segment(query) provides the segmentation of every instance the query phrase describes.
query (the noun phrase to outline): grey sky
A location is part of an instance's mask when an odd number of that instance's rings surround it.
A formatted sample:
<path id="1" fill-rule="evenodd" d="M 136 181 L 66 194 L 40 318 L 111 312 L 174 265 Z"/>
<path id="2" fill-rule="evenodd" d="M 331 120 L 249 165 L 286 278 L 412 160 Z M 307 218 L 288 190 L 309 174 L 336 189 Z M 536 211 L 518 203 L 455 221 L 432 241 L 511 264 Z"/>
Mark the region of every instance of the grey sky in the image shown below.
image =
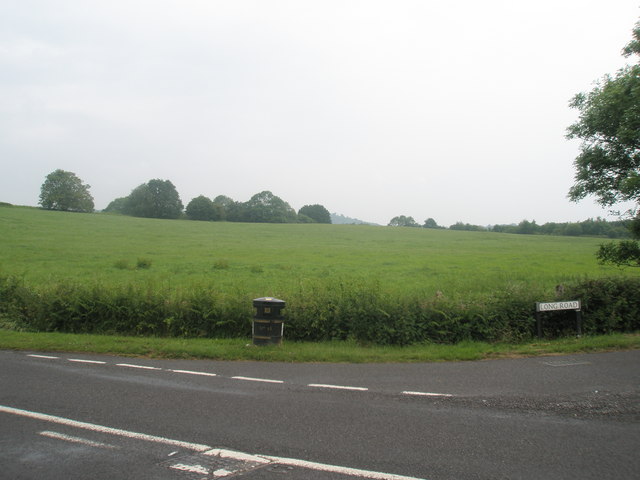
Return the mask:
<path id="1" fill-rule="evenodd" d="M 73 171 L 90 186 L 98 209 L 154 177 L 172 180 L 186 205 L 194 196 L 223 194 L 243 202 L 261 190 L 270 190 L 297 208 L 318 202 L 333 212 L 385 224 L 395 215 L 411 215 L 420 223 L 430 216 L 443 226 L 460 221 L 479 224 L 581 220 L 608 213 L 589 199 L 575 205 L 565 197 L 573 181 L 573 164 L 580 143 L 564 140 L 565 129 L 577 116 L 567 105 L 573 94 L 591 89 L 595 80 L 629 62 L 619 54 L 640 15 L 638 0 L 439 1 L 397 0 L 224 0 L 109 0 L 2 0 L 0 10 L 0 201 L 36 206 L 44 176 L 58 168 Z"/>

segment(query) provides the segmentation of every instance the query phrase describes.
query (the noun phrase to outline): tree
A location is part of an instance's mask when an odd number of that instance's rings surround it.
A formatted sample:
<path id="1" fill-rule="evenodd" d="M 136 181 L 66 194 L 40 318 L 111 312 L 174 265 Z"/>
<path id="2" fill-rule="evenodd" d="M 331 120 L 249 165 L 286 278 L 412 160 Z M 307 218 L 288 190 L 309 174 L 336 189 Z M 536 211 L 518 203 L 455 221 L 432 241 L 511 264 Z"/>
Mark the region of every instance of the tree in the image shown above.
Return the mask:
<path id="1" fill-rule="evenodd" d="M 135 188 L 127 198 L 123 210 L 124 214 L 140 217 L 152 218 L 173 219 L 178 218 L 182 215 L 183 205 L 177 192 L 174 185 L 168 180 L 154 179 Z"/>
<path id="2" fill-rule="evenodd" d="M 438 229 L 442 227 L 439 227 L 436 221 L 432 218 L 428 218 L 428 219 L 424 221 L 424 222 L 423 228 Z"/>
<path id="3" fill-rule="evenodd" d="M 414 217 L 401 215 L 392 218 L 387 226 L 400 227 L 419 227 L 418 223 L 412 218 Z"/>
<path id="4" fill-rule="evenodd" d="M 48 175 L 41 188 L 39 203 L 44 209 L 79 212 L 93 212 L 94 208 L 94 202 L 93 198 L 89 192 L 90 186 L 82 182 L 74 173 L 58 169 Z"/>
<path id="5" fill-rule="evenodd" d="M 291 208 L 289 204 L 269 191 L 263 191 L 253 196 L 249 201 L 244 204 L 243 220 L 249 222 L 272 223 L 294 223 L 296 220 L 296 212 Z"/>
<path id="6" fill-rule="evenodd" d="M 213 201 L 203 195 L 201 195 L 192 199 L 187 206 L 185 211 L 188 218 L 192 220 L 217 221 L 222 219 L 224 210 L 222 206 L 213 202 Z"/>
<path id="7" fill-rule="evenodd" d="M 119 197 L 110 202 L 107 207 L 102 212 L 113 213 L 123 213 L 127 199 L 127 197 Z"/>
<path id="8" fill-rule="evenodd" d="M 606 75 L 590 93 L 579 93 L 572 99 L 570 106 L 580 111 L 579 120 L 568 128 L 567 138 L 582 140 L 581 151 L 574 163 L 576 168 L 575 181 L 569 192 L 569 199 L 577 201 L 594 194 L 601 205 L 610 206 L 625 201 L 640 203 L 640 62 L 619 70 L 614 76 Z M 602 261 L 623 265 L 640 263 L 640 245 L 636 249 L 627 242 L 623 244 L 602 245 L 597 257 Z M 623 56 L 640 56 L 640 21 L 634 27 L 632 40 L 623 50 Z M 626 212 L 629 217 L 634 217 L 631 230 L 635 238 L 640 238 L 640 215 L 637 207 Z"/>
<path id="9" fill-rule="evenodd" d="M 324 206 L 317 204 L 312 205 L 306 205 L 301 208 L 298 212 L 298 216 L 303 215 L 310 218 L 314 221 L 318 223 L 331 224 L 331 216 L 328 210 Z"/>

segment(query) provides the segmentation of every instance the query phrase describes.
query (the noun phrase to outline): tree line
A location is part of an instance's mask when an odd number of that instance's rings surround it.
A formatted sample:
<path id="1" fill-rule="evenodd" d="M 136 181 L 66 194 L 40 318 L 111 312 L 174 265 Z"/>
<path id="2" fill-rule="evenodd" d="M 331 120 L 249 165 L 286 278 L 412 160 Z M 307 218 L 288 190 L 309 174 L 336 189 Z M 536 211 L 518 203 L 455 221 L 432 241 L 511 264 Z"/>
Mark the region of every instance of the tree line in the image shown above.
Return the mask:
<path id="1" fill-rule="evenodd" d="M 570 222 L 560 223 L 550 222 L 540 225 L 533 221 L 524 220 L 517 224 L 484 226 L 458 222 L 448 227 L 439 226 L 433 218 L 426 219 L 423 225 L 418 224 L 412 217 L 403 215 L 394 217 L 387 226 L 404 227 L 418 227 L 432 229 L 445 229 L 463 231 L 484 231 L 516 234 L 574 236 L 588 236 L 614 238 L 631 238 L 630 220 L 608 221 L 599 217 L 579 222 Z"/>
<path id="2" fill-rule="evenodd" d="M 128 196 L 114 199 L 103 212 L 148 218 L 172 219 L 185 218 L 192 220 L 268 223 L 331 223 L 331 216 L 327 209 L 319 204 L 305 205 L 297 212 L 285 201 L 268 190 L 258 193 L 246 202 L 239 202 L 221 194 L 213 199 L 203 195 L 193 198 L 185 208 L 175 187 L 170 180 L 153 179 L 134 188 Z M 79 212 L 94 212 L 94 199 L 89 192 L 90 186 L 84 183 L 74 173 L 58 169 L 47 176 L 41 188 L 40 205 L 46 209 Z"/>

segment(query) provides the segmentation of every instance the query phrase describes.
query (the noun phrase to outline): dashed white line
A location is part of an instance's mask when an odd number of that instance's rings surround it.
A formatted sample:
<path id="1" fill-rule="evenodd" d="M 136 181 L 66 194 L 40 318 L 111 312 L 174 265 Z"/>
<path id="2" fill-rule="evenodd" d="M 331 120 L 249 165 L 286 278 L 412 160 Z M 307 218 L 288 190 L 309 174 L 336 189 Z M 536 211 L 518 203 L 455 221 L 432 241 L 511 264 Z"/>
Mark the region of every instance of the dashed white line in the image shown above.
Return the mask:
<path id="1" fill-rule="evenodd" d="M 239 380 L 258 382 L 269 383 L 283 384 L 284 382 L 285 381 L 260 378 L 247 377 L 241 376 L 233 376 L 232 379 Z"/>
<path id="2" fill-rule="evenodd" d="M 212 377 L 216 377 L 217 375 L 218 374 L 211 373 L 194 371 L 182 370 L 167 369 L 167 371 L 178 373 L 193 375 L 207 376 Z"/>
<path id="3" fill-rule="evenodd" d="M 143 369 L 148 370 L 162 370 L 161 368 L 148 366 L 129 364 L 116 364 L 116 366 L 131 368 Z"/>
<path id="4" fill-rule="evenodd" d="M 93 447 L 110 449 L 117 448 L 116 446 L 86 439 L 79 437 L 72 436 L 56 432 L 48 431 L 41 431 L 39 435 L 54 439 L 63 440 L 68 442 L 82 444 Z"/>
<path id="5" fill-rule="evenodd" d="M 336 385 L 320 384 L 309 384 L 306 386 L 316 388 L 341 389 L 342 390 L 361 391 L 368 391 L 368 388 L 363 387 L 345 386 Z"/>
<path id="6" fill-rule="evenodd" d="M 90 360 L 84 359 L 67 359 L 68 361 L 73 362 L 79 363 L 96 364 L 104 365 L 107 363 L 103 361 Z"/>
<path id="7" fill-rule="evenodd" d="M 27 356 L 36 358 L 47 359 L 58 359 L 61 357 L 54 356 L 42 355 L 32 354 L 28 354 Z"/>
<path id="8" fill-rule="evenodd" d="M 402 391 L 404 392 L 400 392 L 404 395 L 420 396 L 439 397 L 450 397 L 454 396 L 452 394 L 438 393 L 425 392 L 411 391 Z"/>

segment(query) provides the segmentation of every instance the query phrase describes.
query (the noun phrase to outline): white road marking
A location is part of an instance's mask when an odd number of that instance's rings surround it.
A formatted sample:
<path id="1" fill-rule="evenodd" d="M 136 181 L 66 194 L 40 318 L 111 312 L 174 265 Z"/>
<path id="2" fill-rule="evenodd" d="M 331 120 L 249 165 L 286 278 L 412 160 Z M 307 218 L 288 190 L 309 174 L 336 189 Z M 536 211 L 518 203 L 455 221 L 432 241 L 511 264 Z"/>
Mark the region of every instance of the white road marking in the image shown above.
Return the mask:
<path id="1" fill-rule="evenodd" d="M 270 456 L 264 456 L 262 457 L 278 464 L 315 470 L 326 472 L 377 480 L 423 480 L 416 477 L 412 477 L 378 472 L 324 464 L 301 460 Z"/>
<path id="2" fill-rule="evenodd" d="M 104 365 L 107 363 L 103 361 L 88 360 L 86 359 L 66 359 L 71 362 L 83 363 L 92 364 L 97 364 Z"/>
<path id="3" fill-rule="evenodd" d="M 0 412 L 2 412 L 29 418 L 68 426 L 96 432 L 104 433 L 129 438 L 164 444 L 195 451 L 200 452 L 211 450 L 210 446 L 186 442 L 150 435 L 144 434 L 78 421 L 41 413 L 28 411 L 1 405 L 0 406 Z"/>
<path id="4" fill-rule="evenodd" d="M 240 376 L 233 376 L 232 379 L 250 381 L 257 382 L 272 383 L 276 383 L 280 384 L 284 383 L 284 381 L 259 378 L 246 377 Z"/>
<path id="5" fill-rule="evenodd" d="M 336 385 L 318 384 L 309 384 L 306 386 L 316 388 L 341 389 L 342 390 L 363 391 L 368 391 L 368 388 L 363 387 L 343 386 Z"/>
<path id="6" fill-rule="evenodd" d="M 231 471 L 224 469 L 219 469 L 213 472 L 214 477 L 222 477 L 235 473 L 235 471 Z"/>
<path id="7" fill-rule="evenodd" d="M 170 466 L 170 468 L 191 473 L 195 473 L 205 475 L 209 475 L 209 469 L 200 465 L 188 465 L 179 463 L 174 465 Z"/>
<path id="8" fill-rule="evenodd" d="M 422 396 L 439 397 L 450 397 L 454 396 L 452 394 L 434 393 L 429 392 L 407 391 L 402 391 L 404 392 L 400 392 L 404 395 Z"/>
<path id="9" fill-rule="evenodd" d="M 557 361 L 553 361 L 551 362 L 543 362 L 543 364 L 554 367 L 564 367 L 568 366 L 587 365 L 592 363 L 590 362 L 577 362 Z"/>
<path id="10" fill-rule="evenodd" d="M 61 357 L 53 356 L 42 355 L 32 354 L 28 354 L 27 356 L 36 358 L 49 359 L 58 359 Z"/>
<path id="11" fill-rule="evenodd" d="M 0 405 L 0 412 L 92 431 L 145 441 L 175 446 L 180 448 L 192 450 L 208 456 L 219 456 L 248 462 L 267 463 L 275 463 L 283 465 L 341 474 L 376 480 L 425 480 L 419 478 L 337 466 L 296 459 L 263 455 L 249 454 L 223 449 L 215 449 L 209 446 L 176 440 L 88 423 L 36 412 Z M 202 474 L 209 474 L 208 469 L 199 465 L 175 464 L 172 468 Z"/>
<path id="12" fill-rule="evenodd" d="M 229 458 L 235 460 L 247 462 L 251 462 L 264 464 L 271 463 L 271 461 L 266 459 L 262 456 L 248 454 L 241 452 L 234 451 L 225 449 L 212 449 L 203 453 L 203 455 L 210 456 L 218 456 L 222 458 Z"/>
<path id="13" fill-rule="evenodd" d="M 206 376 L 213 377 L 217 376 L 217 374 L 211 373 L 194 371 L 182 370 L 178 370 L 168 369 L 167 371 L 178 373 L 194 375 Z"/>
<path id="14" fill-rule="evenodd" d="M 116 446 L 86 439 L 79 437 L 72 436 L 56 432 L 48 431 L 41 431 L 39 435 L 60 440 L 68 441 L 69 442 L 82 444 L 93 447 L 110 449 L 117 448 Z"/>
<path id="15" fill-rule="evenodd" d="M 155 367 L 138 365 L 130 364 L 116 364 L 116 366 L 131 368 L 143 369 L 148 370 L 162 370 L 161 368 Z"/>

